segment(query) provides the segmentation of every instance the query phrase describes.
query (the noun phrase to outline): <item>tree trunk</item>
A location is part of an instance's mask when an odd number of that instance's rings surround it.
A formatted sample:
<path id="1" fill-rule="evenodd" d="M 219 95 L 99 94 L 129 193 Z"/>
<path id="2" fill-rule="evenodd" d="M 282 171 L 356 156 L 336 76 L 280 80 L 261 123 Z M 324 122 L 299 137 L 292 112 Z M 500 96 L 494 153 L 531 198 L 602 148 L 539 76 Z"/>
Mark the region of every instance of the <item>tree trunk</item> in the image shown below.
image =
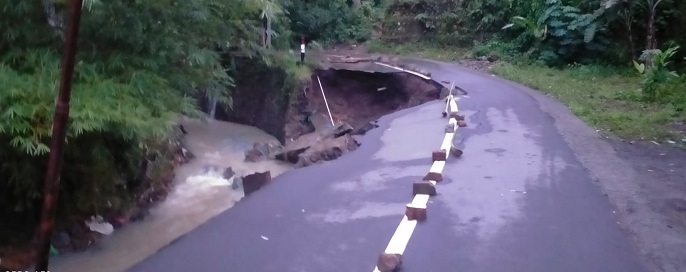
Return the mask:
<path id="1" fill-rule="evenodd" d="M 272 39 L 272 34 L 271 36 L 272 29 L 271 24 L 272 22 L 270 17 L 267 17 L 266 35 L 266 40 L 267 48 L 269 48 L 271 47 Z"/>
<path id="2" fill-rule="evenodd" d="M 629 44 L 630 54 L 633 60 L 637 59 L 637 54 L 635 42 L 634 38 L 632 25 L 633 17 L 628 13 L 631 11 L 625 10 L 624 14 L 625 24 L 627 31 L 627 36 Z"/>
<path id="3" fill-rule="evenodd" d="M 646 50 L 652 50 L 657 48 L 656 30 L 655 25 L 655 15 L 656 11 L 655 7 L 651 7 L 649 19 L 647 25 L 646 47 Z"/>
<path id="4" fill-rule="evenodd" d="M 269 34 L 268 33 L 268 21 L 267 16 L 264 16 L 262 19 L 262 24 L 261 35 L 263 47 L 266 48 L 268 47 L 267 38 Z"/>
<path id="5" fill-rule="evenodd" d="M 637 59 L 637 55 L 635 43 L 634 39 L 633 34 L 631 31 L 631 28 L 629 28 L 628 38 L 629 44 L 629 48 L 631 52 L 630 52 L 632 59 Z"/>
<path id="6" fill-rule="evenodd" d="M 648 9 L 649 15 L 647 24 L 646 45 L 646 50 L 653 50 L 657 49 L 657 42 L 655 20 L 656 15 L 657 11 L 657 7 L 662 0 L 647 0 L 648 4 Z M 653 68 L 654 61 L 655 57 L 654 54 L 650 54 L 650 57 L 647 59 L 645 61 L 646 70 L 649 70 Z"/>

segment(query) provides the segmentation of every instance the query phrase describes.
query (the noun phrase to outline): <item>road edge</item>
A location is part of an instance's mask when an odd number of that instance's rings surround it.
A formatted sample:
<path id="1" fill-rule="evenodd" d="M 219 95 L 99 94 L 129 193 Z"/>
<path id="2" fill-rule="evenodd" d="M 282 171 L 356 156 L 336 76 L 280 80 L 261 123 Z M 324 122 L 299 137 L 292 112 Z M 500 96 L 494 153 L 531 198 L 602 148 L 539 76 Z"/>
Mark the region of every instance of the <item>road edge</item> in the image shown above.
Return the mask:
<path id="1" fill-rule="evenodd" d="M 616 151 L 607 140 L 594 129 L 579 118 L 566 106 L 561 102 L 539 91 L 515 82 L 504 79 L 494 74 L 493 78 L 505 83 L 527 94 L 537 102 L 539 108 L 551 117 L 557 130 L 594 181 L 607 197 L 618 214 L 617 222 L 623 230 L 627 232 L 641 254 L 647 265 L 655 271 L 679 271 L 679 258 L 673 253 L 679 249 L 672 239 L 660 234 L 668 229 L 663 217 L 650 211 L 646 200 L 639 195 L 640 189 L 637 180 L 640 176 L 629 162 L 620 157 Z M 673 249 L 669 245 L 675 245 Z"/>

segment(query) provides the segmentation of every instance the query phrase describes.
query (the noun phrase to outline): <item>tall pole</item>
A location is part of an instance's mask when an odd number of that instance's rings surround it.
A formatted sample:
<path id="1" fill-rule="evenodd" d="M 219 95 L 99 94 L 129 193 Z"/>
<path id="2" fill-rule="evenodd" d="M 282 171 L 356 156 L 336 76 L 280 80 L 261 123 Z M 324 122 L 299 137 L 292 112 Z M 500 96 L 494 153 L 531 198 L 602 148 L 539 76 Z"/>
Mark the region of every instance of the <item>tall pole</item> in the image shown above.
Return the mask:
<path id="1" fill-rule="evenodd" d="M 37 238 L 36 271 L 48 271 L 51 243 L 51 237 L 53 232 L 59 188 L 60 176 L 62 166 L 63 146 L 65 141 L 67 121 L 69 116 L 69 107 L 74 67 L 74 63 L 81 15 L 82 0 L 71 0 L 69 11 L 69 15 L 68 26 L 61 70 L 61 79 L 58 97 L 55 108 L 53 123 L 48 165 L 45 178 L 43 204 Z"/>
<path id="2" fill-rule="evenodd" d="M 320 87 L 322 94 L 327 110 L 328 114 L 329 114 L 330 120 L 332 127 L 335 127 L 334 121 L 333 121 L 331 112 L 325 95 L 321 81 L 318 75 L 317 77 Z"/>

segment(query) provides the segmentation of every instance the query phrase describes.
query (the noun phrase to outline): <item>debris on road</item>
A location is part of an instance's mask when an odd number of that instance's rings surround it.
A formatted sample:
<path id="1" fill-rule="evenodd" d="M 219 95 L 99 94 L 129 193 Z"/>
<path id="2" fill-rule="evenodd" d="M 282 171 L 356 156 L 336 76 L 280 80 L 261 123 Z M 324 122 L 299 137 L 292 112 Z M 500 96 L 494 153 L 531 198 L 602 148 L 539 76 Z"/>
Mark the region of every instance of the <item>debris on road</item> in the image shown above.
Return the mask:
<path id="1" fill-rule="evenodd" d="M 246 197 L 247 196 L 253 193 L 261 188 L 270 182 L 271 182 L 271 174 L 270 170 L 265 172 L 252 174 L 242 177 L 244 193 Z"/>
<path id="2" fill-rule="evenodd" d="M 109 235 L 113 233 L 114 229 L 113 225 L 112 225 L 104 220 L 102 216 L 98 215 L 96 216 L 92 216 L 90 221 L 85 222 L 88 227 L 91 231 L 97 232 L 104 235 Z"/>

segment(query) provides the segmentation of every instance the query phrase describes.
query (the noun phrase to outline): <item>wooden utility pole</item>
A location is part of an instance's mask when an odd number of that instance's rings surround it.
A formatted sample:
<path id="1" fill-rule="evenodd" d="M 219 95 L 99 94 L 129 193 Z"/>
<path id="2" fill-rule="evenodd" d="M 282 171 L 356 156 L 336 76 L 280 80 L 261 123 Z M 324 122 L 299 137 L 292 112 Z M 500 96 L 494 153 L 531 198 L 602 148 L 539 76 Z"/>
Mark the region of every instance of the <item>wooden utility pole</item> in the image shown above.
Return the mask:
<path id="1" fill-rule="evenodd" d="M 75 55 L 77 47 L 78 34 L 80 23 L 82 4 L 82 0 L 71 0 L 69 10 L 69 16 L 65 47 L 64 48 L 61 72 L 61 78 L 58 97 L 56 102 L 53 123 L 48 165 L 45 178 L 43 203 L 37 237 L 36 271 L 48 271 L 51 243 L 51 238 L 54 226 L 57 202 L 59 190 L 60 175 L 62 166 L 63 148 L 65 141 L 73 76 Z"/>

